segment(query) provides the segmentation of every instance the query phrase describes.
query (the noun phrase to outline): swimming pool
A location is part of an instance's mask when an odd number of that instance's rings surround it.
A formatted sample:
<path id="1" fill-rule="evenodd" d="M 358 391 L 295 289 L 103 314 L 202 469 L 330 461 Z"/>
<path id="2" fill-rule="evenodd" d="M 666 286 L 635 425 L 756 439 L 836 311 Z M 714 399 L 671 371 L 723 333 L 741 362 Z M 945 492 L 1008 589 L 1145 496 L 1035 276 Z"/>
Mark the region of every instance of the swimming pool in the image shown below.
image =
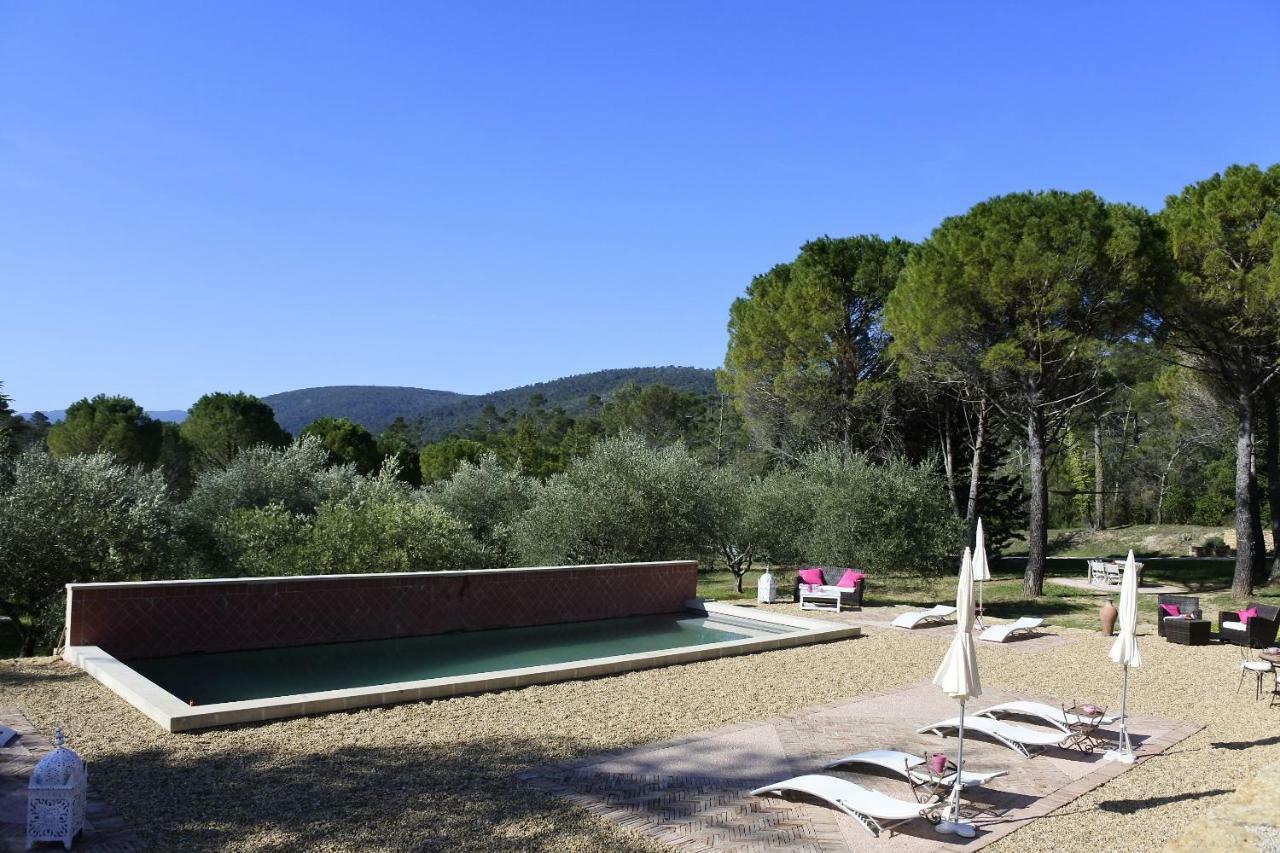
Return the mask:
<path id="1" fill-rule="evenodd" d="M 759 608 L 696 600 L 697 564 L 691 560 L 666 562 L 405 573 L 171 580 L 68 585 L 64 657 L 170 732 L 494 691 L 785 648 L 859 636 L 858 627 Z"/>
<path id="2" fill-rule="evenodd" d="M 131 669 L 180 699 L 195 706 L 459 676 L 706 645 L 752 637 L 781 635 L 798 631 L 795 627 L 723 617 L 708 617 L 689 612 L 551 625 L 211 654 L 192 654 L 124 661 Z"/>

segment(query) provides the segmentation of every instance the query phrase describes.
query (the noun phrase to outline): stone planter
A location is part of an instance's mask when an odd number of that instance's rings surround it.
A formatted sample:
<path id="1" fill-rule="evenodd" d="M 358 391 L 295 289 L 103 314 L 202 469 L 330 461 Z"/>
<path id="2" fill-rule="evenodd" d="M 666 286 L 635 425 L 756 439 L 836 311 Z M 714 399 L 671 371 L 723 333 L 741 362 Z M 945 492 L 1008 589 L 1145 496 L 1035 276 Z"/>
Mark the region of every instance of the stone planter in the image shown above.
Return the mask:
<path id="1" fill-rule="evenodd" d="M 1117 609 L 1111 600 L 1107 600 L 1101 607 L 1099 612 L 1103 634 L 1109 636 L 1113 635 L 1114 628 L 1118 613 Z"/>

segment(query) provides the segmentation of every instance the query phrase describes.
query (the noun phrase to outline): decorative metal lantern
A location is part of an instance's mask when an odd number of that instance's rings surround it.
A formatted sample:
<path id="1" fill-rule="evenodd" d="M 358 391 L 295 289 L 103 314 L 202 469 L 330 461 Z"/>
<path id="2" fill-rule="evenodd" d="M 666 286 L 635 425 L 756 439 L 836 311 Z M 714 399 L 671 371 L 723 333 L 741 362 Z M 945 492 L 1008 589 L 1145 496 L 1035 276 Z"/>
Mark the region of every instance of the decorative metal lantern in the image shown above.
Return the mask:
<path id="1" fill-rule="evenodd" d="M 776 580 L 767 566 L 764 574 L 759 578 L 757 586 L 757 601 L 760 603 L 774 603 L 776 600 Z"/>
<path id="2" fill-rule="evenodd" d="M 87 794 L 87 770 L 84 762 L 77 754 L 63 745 L 63 734 L 60 724 L 55 731 L 55 749 L 40 759 L 31 773 L 28 792 L 27 829 L 26 847 L 29 851 L 36 841 L 61 841 L 64 847 L 69 850 L 76 835 L 83 829 Z"/>

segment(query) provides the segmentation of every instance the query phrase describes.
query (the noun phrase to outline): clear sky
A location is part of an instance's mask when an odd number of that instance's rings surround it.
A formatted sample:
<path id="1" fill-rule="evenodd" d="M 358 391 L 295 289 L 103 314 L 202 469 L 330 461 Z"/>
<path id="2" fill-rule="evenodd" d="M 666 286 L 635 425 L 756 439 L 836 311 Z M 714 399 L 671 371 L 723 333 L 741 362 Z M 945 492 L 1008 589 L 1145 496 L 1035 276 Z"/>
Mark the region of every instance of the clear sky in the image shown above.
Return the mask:
<path id="1" fill-rule="evenodd" d="M 868 232 L 922 239 L 939 220 L 991 195 L 1023 189 L 1093 189 L 1105 197 L 1158 208 L 1166 195 L 1231 163 L 1280 161 L 1280 5 L 1274 2 L 980 3 L 514 2 L 510 3 L 0 2 L 0 376 L 19 411 L 58 407 L 95 392 L 127 393 L 149 408 L 184 408 L 206 390 L 244 390 L 259 394 L 323 384 L 392 384 L 480 392 L 609 367 L 722 363 L 728 306 L 754 275 L 790 258 L 807 238 Z"/>

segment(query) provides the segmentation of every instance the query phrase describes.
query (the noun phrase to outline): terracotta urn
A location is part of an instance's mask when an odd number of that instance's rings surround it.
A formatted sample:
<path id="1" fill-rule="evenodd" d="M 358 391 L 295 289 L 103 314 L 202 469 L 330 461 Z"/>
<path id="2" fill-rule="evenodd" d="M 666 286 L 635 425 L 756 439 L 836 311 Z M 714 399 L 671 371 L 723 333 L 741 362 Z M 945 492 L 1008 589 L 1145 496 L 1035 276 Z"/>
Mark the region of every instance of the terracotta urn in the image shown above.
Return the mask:
<path id="1" fill-rule="evenodd" d="M 1118 610 L 1109 598 L 1101 607 L 1099 612 L 1102 625 L 1102 632 L 1108 636 L 1112 636 L 1118 612 Z"/>

